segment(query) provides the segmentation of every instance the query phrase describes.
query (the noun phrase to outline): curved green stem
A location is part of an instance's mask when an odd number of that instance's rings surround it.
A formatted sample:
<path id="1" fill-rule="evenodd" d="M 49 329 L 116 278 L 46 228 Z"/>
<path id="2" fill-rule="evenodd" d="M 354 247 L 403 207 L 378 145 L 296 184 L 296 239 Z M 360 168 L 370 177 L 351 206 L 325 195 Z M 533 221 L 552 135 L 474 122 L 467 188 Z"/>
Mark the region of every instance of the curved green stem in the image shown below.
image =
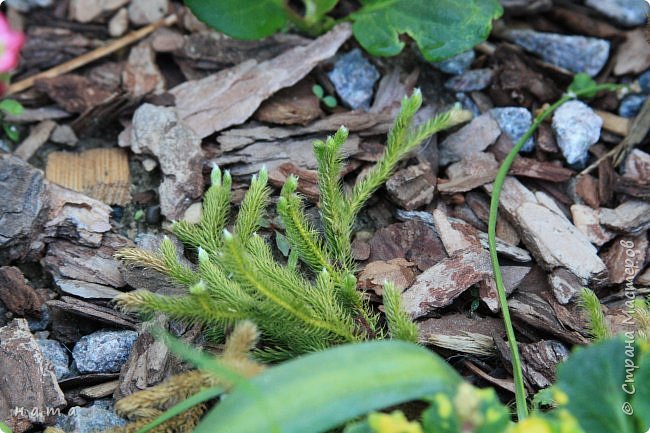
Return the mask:
<path id="1" fill-rule="evenodd" d="M 532 125 L 517 142 L 502 163 L 493 184 L 488 223 L 488 234 L 489 250 L 498 294 L 498 298 L 503 317 L 504 324 L 509 345 L 512 355 L 512 363 L 514 380 L 517 415 L 520 421 L 528 415 L 528 411 L 522 370 L 519 352 L 508 308 L 507 299 L 502 275 L 496 250 L 496 226 L 500 193 L 507 174 L 514 160 L 526 141 L 530 138 L 542 122 L 556 109 L 564 103 L 574 98 L 591 94 L 603 90 L 613 90 L 613 84 L 602 84 L 586 88 L 572 94 L 566 94 L 561 98 L 538 115 Z"/>

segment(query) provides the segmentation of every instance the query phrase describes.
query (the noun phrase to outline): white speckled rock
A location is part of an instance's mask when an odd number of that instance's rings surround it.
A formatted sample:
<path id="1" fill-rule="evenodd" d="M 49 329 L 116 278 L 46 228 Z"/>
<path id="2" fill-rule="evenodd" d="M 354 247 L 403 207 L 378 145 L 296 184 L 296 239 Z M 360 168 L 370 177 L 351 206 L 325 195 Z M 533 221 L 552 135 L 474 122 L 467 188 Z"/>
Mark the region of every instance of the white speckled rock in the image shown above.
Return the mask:
<path id="1" fill-rule="evenodd" d="M 127 360 L 133 344 L 137 337 L 137 332 L 133 331 L 99 331 L 83 337 L 77 342 L 73 350 L 73 356 L 78 370 L 82 373 L 102 373 L 119 372 L 122 366 Z"/>
<path id="2" fill-rule="evenodd" d="M 497 121 L 502 132 L 509 136 L 513 143 L 516 144 L 532 125 L 532 115 L 528 109 L 521 107 L 502 107 L 500 108 L 494 108 L 489 111 L 490 115 Z M 534 144 L 532 136 L 525 143 L 521 150 L 523 152 L 529 152 L 533 150 Z"/>
<path id="3" fill-rule="evenodd" d="M 552 125 L 557 143 L 561 150 L 566 160 L 570 164 L 575 164 L 584 165 L 588 157 L 588 149 L 599 140 L 603 120 L 594 113 L 592 109 L 581 101 L 573 100 L 565 103 L 557 109 L 553 116 Z"/>

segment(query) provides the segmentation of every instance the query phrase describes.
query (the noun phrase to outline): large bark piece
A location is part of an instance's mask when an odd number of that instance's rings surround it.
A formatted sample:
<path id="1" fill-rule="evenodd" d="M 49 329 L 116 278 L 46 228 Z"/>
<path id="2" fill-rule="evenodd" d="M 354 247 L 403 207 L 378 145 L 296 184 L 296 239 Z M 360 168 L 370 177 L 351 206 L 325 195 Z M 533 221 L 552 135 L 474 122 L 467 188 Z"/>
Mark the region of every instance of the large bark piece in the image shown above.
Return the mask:
<path id="1" fill-rule="evenodd" d="M 14 433 L 21 433 L 30 428 L 33 423 L 54 423 L 56 419 L 56 414 L 51 413 L 66 406 L 66 402 L 63 393 L 59 387 L 53 368 L 49 361 L 44 357 L 38 344 L 30 332 L 27 322 L 23 319 L 16 319 L 8 325 L 0 329 L 0 364 L 2 368 L 2 379 L 0 385 L 0 419 L 8 424 Z"/>
<path id="2" fill-rule="evenodd" d="M 202 138 L 233 125 L 243 123 L 252 115 L 262 102 L 280 89 L 291 86 L 299 81 L 313 69 L 319 62 L 333 56 L 341 45 L 351 36 L 351 27 L 347 24 L 343 24 L 305 46 L 294 47 L 273 59 L 260 63 L 250 59 L 232 68 L 227 69 L 198 81 L 185 82 L 171 90 L 176 99 L 176 104 L 180 117 Z"/>

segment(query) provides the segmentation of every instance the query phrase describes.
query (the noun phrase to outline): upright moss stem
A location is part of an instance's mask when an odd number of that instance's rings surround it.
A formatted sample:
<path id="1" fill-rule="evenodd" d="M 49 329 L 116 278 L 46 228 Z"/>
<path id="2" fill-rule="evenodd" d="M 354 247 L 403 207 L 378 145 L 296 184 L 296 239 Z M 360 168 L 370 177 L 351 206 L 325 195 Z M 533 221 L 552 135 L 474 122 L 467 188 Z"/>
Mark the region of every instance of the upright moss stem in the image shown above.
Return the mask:
<path id="1" fill-rule="evenodd" d="M 566 94 L 553 104 L 542 111 L 535 119 L 532 125 L 518 141 L 503 161 L 493 184 L 488 223 L 488 236 L 489 250 L 497 289 L 498 297 L 509 346 L 511 351 L 517 416 L 520 421 L 527 417 L 528 410 L 520 356 L 516 339 L 509 312 L 504 284 L 496 249 L 496 227 L 500 194 L 505 179 L 514 160 L 526 141 L 530 138 L 539 126 L 553 111 L 566 102 L 577 97 L 591 95 L 603 90 L 611 90 L 616 87 L 611 84 L 602 84 L 587 87 L 578 91 Z"/>

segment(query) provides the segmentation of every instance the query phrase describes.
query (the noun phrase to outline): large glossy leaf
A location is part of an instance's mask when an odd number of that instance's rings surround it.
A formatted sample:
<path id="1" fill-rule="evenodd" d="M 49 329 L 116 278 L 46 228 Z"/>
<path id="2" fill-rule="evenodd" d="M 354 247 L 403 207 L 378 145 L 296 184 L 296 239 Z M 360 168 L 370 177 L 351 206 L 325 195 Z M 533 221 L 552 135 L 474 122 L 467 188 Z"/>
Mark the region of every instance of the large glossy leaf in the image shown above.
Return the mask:
<path id="1" fill-rule="evenodd" d="M 286 23 L 287 19 L 282 0 L 185 0 L 186 4 L 199 19 L 214 28 L 234 38 L 241 39 L 259 39 L 273 34 L 282 28 Z"/>
<path id="2" fill-rule="evenodd" d="M 293 433 L 317 433 L 325 431 L 363 414 L 400 403 L 424 397 L 440 391 L 451 392 L 461 381 L 460 376 L 443 360 L 423 347 L 399 341 L 375 341 L 342 346 L 301 357 L 272 368 L 248 382 L 256 391 L 251 394 L 250 389 L 237 387 L 205 417 L 194 433 L 268 433 L 272 432 Z"/>
<path id="3" fill-rule="evenodd" d="M 634 377 L 635 383 L 635 393 L 632 398 L 631 405 L 633 408 L 635 416 L 640 424 L 640 431 L 644 433 L 650 431 L 650 350 L 643 355 L 638 363 L 639 367 Z"/>
<path id="4" fill-rule="evenodd" d="M 639 364 L 633 357 L 639 355 L 640 347 L 630 350 L 622 339 L 614 339 L 585 348 L 578 349 L 559 367 L 557 386 L 568 395 L 567 409 L 578 421 L 585 432 L 592 433 L 630 433 L 645 432 L 650 426 L 645 426 L 645 430 L 639 430 L 637 418 L 639 414 L 625 413 L 630 411 L 649 411 L 648 407 L 642 408 L 643 396 L 636 406 L 632 396 L 624 392 L 623 387 L 626 377 L 626 367 L 632 362 Z M 637 391 L 643 387 L 650 387 L 648 383 L 642 384 L 637 381 L 649 376 L 646 372 L 640 372 L 640 369 L 632 368 L 629 372 L 636 377 L 636 385 Z"/>
<path id="5" fill-rule="evenodd" d="M 405 44 L 399 38 L 401 34 L 406 34 L 415 40 L 425 58 L 430 61 L 438 61 L 470 49 L 487 38 L 491 29 L 492 20 L 499 17 L 503 12 L 498 0 L 437 0 L 433 1 L 411 0 L 366 0 L 363 7 L 351 16 L 354 20 L 353 32 L 360 44 L 371 54 L 381 56 L 390 56 L 398 54 Z"/>

